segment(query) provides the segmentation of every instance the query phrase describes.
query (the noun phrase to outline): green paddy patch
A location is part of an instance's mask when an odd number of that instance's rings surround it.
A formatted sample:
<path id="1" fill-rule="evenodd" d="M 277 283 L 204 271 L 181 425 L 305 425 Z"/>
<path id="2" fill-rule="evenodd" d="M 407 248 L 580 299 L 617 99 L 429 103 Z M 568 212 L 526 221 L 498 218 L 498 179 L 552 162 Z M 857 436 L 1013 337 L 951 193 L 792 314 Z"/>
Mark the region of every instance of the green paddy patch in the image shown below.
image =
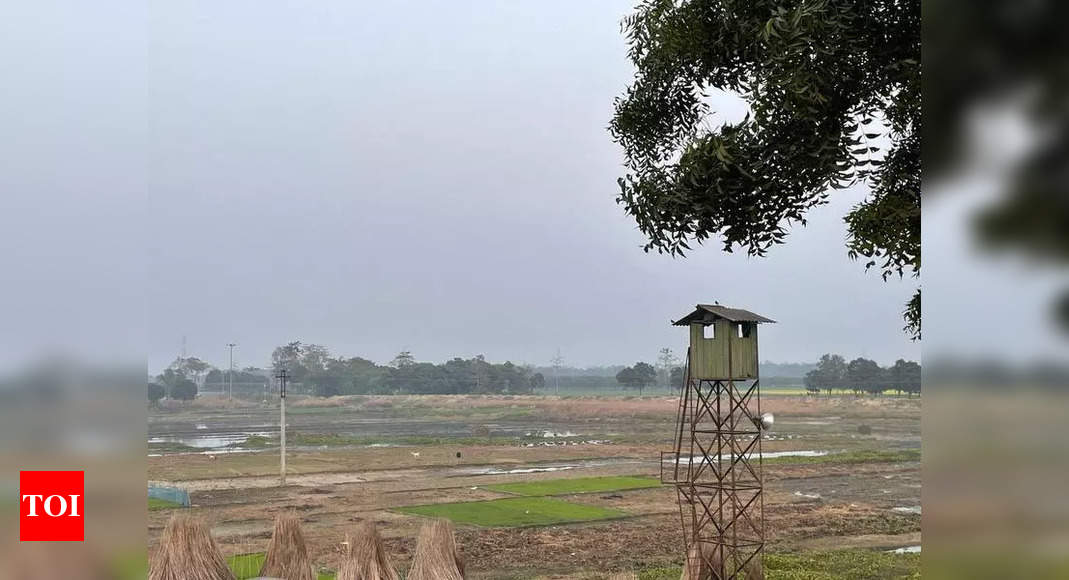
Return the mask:
<path id="1" fill-rule="evenodd" d="M 657 487 L 661 485 L 659 480 L 647 477 L 625 476 L 609 476 L 605 477 L 594 477 L 563 479 L 554 479 L 537 481 L 489 485 L 484 488 L 495 491 L 525 496 L 548 496 L 630 490 Z"/>
<path id="2" fill-rule="evenodd" d="M 459 524 L 469 524 L 486 527 L 521 527 L 584 522 L 622 518 L 629 515 L 623 511 L 573 503 L 545 497 L 518 497 L 484 501 L 435 504 L 396 508 L 397 512 L 414 515 L 445 518 Z"/>
<path id="3" fill-rule="evenodd" d="M 259 577 L 261 568 L 265 559 L 265 552 L 259 552 L 257 553 L 243 554 L 232 556 L 227 559 L 228 564 L 238 580 L 245 580 Z M 334 580 L 335 574 L 330 572 L 320 571 L 317 575 L 319 580 Z"/>
<path id="4" fill-rule="evenodd" d="M 920 578 L 920 554 L 899 554 L 888 552 L 858 549 L 795 553 L 767 553 L 763 560 L 767 580 L 903 580 Z M 678 566 L 643 570 L 638 575 L 639 580 L 678 580 L 682 571 Z"/>
<path id="5" fill-rule="evenodd" d="M 163 510 L 168 509 L 176 509 L 185 507 L 182 504 L 168 500 L 150 497 L 148 499 L 148 507 L 149 511 Z"/>

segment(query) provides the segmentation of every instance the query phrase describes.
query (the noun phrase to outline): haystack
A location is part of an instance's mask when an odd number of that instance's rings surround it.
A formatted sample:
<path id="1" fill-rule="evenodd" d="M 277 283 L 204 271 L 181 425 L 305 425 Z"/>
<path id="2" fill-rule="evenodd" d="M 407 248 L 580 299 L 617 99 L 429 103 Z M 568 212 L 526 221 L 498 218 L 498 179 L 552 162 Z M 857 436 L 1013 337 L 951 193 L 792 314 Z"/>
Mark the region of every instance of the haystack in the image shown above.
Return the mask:
<path id="1" fill-rule="evenodd" d="M 359 527 L 354 536 L 345 538 L 348 545 L 348 554 L 337 574 L 337 580 L 399 580 L 399 576 L 391 563 L 377 529 L 372 522 L 366 522 Z"/>
<path id="2" fill-rule="evenodd" d="M 420 532 L 412 564 L 407 576 L 407 580 L 464 580 L 464 567 L 456 544 L 453 524 L 449 520 L 438 519 L 424 525 Z"/>
<path id="3" fill-rule="evenodd" d="M 210 533 L 208 526 L 202 521 L 186 514 L 176 513 L 168 523 L 162 535 L 158 551 L 149 572 L 149 580 L 234 580 L 234 576 Z"/>
<path id="4" fill-rule="evenodd" d="M 283 578 L 287 580 L 316 580 L 317 576 L 309 559 L 307 546 L 299 519 L 295 514 L 280 514 L 276 517 L 272 535 L 263 565 L 260 572 L 261 576 Z"/>
<path id="5" fill-rule="evenodd" d="M 746 580 L 765 580 L 765 576 L 763 570 L 763 565 L 758 556 L 746 563 L 743 569 L 745 573 Z"/>
<path id="6" fill-rule="evenodd" d="M 720 556 L 715 547 L 710 544 L 701 544 L 701 554 L 699 555 L 699 544 L 691 547 L 685 564 L 681 580 L 719 580 Z M 738 576 L 747 580 L 764 580 L 763 568 L 759 559 L 754 557 L 742 569 L 743 573 Z"/>

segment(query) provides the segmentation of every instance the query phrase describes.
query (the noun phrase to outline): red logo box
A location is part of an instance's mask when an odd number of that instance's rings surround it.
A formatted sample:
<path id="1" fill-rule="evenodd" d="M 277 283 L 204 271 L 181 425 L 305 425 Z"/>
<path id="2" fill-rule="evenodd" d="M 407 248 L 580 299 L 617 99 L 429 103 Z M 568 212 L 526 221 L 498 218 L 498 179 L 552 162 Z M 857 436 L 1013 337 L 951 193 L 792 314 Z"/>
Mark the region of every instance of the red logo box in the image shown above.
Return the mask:
<path id="1" fill-rule="evenodd" d="M 19 501 L 20 505 L 20 541 L 84 541 L 84 471 L 20 471 Z"/>

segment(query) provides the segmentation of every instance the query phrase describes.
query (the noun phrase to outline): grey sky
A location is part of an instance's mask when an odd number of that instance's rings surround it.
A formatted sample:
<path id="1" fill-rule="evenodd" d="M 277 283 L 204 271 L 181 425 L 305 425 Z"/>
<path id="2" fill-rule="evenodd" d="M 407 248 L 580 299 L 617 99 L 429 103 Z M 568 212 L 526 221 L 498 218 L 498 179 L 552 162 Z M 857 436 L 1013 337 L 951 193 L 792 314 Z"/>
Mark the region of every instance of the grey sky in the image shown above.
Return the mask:
<path id="1" fill-rule="evenodd" d="M 24 360 L 58 347 L 100 357 L 145 353 L 153 371 L 176 357 L 186 335 L 190 353 L 223 365 L 228 341 L 236 341 L 239 365 L 265 365 L 273 346 L 295 339 L 327 345 L 337 353 L 386 361 L 403 348 L 425 361 L 484 353 L 489 359 L 544 364 L 560 346 L 568 364 L 587 365 L 652 360 L 663 345 L 683 350 L 684 332 L 667 324 L 697 302 L 711 300 L 746 307 L 781 321 L 762 333 L 762 359 L 808 361 L 829 350 L 886 362 L 920 352 L 901 332 L 900 312 L 914 282 L 883 283 L 846 257 L 841 217 L 863 192 L 840 192 L 765 260 L 723 254 L 714 243 L 682 261 L 641 252 L 642 238 L 614 200 L 622 156 L 605 131 L 616 98 L 632 77 L 618 23 L 633 2 L 413 2 L 405 3 L 201 1 L 136 4 L 47 0 L 18 6 L 0 26 L 0 64 L 8 78 L 0 119 L 8 137 L 0 142 L 0 181 L 4 194 L 5 291 L 3 361 Z M 742 113 L 738 100 L 715 94 L 713 108 L 730 118 Z"/>
<path id="2" fill-rule="evenodd" d="M 605 131 L 614 99 L 632 75 L 618 23 L 633 2 L 407 2 L 393 3 L 207 2 L 157 3 L 150 21 L 151 150 L 150 179 L 149 369 L 158 369 L 176 356 L 186 335 L 190 352 L 220 365 L 225 359 L 225 342 L 236 341 L 240 365 L 265 364 L 273 346 L 295 339 L 327 345 L 337 353 L 386 361 L 403 348 L 425 361 L 483 353 L 490 359 L 545 363 L 559 346 L 569 364 L 583 365 L 652 360 L 662 345 L 683 349 L 685 334 L 667 323 L 701 300 L 753 308 L 780 321 L 762 335 L 762 357 L 782 361 L 811 360 L 827 350 L 889 362 L 899 356 L 917 357 L 919 348 L 901 333 L 900 312 L 911 291 L 910 282 L 884 284 L 845 256 L 842 216 L 860 194 L 843 191 L 766 260 L 723 254 L 712 244 L 682 261 L 641 252 L 642 238 L 614 200 L 622 155 Z M 736 115 L 739 104 L 724 98 L 720 109 Z"/>

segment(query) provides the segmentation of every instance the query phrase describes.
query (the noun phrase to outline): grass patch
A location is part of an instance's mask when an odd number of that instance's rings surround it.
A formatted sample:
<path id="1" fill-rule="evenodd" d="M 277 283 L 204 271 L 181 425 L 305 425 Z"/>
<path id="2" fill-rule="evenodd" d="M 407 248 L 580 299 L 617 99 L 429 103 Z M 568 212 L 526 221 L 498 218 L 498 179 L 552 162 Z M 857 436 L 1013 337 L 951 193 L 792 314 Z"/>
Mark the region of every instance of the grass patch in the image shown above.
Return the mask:
<path id="1" fill-rule="evenodd" d="M 547 496 L 569 494 L 615 491 L 656 487 L 661 485 L 659 480 L 646 477 L 608 476 L 565 479 L 557 479 L 527 482 L 498 484 L 483 487 L 490 490 L 527 496 Z"/>
<path id="2" fill-rule="evenodd" d="M 149 497 L 148 500 L 148 507 L 149 511 L 183 508 L 184 506 L 179 503 L 159 498 Z"/>
<path id="3" fill-rule="evenodd" d="M 763 558 L 767 580 L 899 580 L 920 578 L 920 554 L 898 554 L 880 551 L 857 549 L 799 553 L 767 553 Z M 681 574 L 681 567 L 664 567 L 644 570 L 638 574 L 639 580 L 677 580 Z"/>
<path id="4" fill-rule="evenodd" d="M 764 459 L 763 464 L 812 464 L 835 463 L 845 464 L 862 463 L 883 463 L 921 461 L 921 451 L 917 449 L 906 449 L 904 450 L 858 450 L 811 457 L 800 456 L 790 457 L 779 457 Z"/>
<path id="5" fill-rule="evenodd" d="M 603 520 L 625 517 L 626 513 L 618 510 L 578 504 L 542 497 L 519 497 L 485 501 L 448 503 L 403 507 L 395 510 L 405 514 L 445 518 L 457 523 L 470 524 L 487 527 L 520 527 Z"/>
<path id="6" fill-rule="evenodd" d="M 260 553 L 242 554 L 229 557 L 227 561 L 230 568 L 234 573 L 238 580 L 244 580 L 257 577 L 265 559 L 265 553 L 261 552 Z"/>
<path id="7" fill-rule="evenodd" d="M 276 438 L 258 435 L 252 435 L 242 442 L 236 442 L 229 445 L 229 447 L 252 449 L 262 449 L 279 446 Z"/>
<path id="8" fill-rule="evenodd" d="M 265 559 L 265 553 L 261 552 L 257 553 L 242 554 L 229 557 L 227 560 L 229 566 L 236 576 L 237 580 L 244 580 L 259 577 L 259 573 Z M 317 575 L 319 580 L 334 580 L 335 576 L 334 573 L 321 571 Z"/>

